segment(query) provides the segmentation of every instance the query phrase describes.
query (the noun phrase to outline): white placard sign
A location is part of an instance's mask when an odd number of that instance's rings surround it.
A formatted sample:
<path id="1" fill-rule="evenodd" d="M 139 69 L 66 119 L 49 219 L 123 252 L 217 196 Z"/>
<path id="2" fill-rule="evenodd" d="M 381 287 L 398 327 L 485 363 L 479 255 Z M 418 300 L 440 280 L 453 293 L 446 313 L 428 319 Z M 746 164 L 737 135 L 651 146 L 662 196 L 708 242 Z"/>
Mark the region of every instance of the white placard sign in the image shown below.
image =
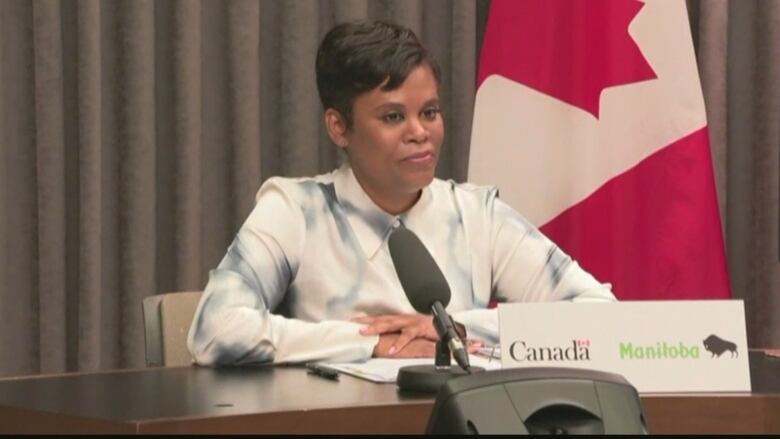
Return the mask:
<path id="1" fill-rule="evenodd" d="M 751 391 L 743 302 L 739 300 L 704 300 L 700 301 L 646 301 L 603 303 L 581 303 L 559 302 L 498 304 L 502 367 L 569 367 L 599 370 L 621 374 L 640 392 L 747 392 Z"/>

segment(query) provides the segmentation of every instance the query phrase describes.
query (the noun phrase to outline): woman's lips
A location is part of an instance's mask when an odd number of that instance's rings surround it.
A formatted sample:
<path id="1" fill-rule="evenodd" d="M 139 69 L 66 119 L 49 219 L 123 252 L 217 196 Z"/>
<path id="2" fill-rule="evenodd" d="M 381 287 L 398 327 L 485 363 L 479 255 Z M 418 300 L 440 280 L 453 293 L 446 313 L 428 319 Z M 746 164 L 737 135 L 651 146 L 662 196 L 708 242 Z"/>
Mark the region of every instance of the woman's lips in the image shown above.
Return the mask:
<path id="1" fill-rule="evenodd" d="M 434 156 L 431 151 L 424 152 L 412 155 L 405 158 L 404 161 L 414 164 L 426 164 L 431 162 L 434 160 Z"/>

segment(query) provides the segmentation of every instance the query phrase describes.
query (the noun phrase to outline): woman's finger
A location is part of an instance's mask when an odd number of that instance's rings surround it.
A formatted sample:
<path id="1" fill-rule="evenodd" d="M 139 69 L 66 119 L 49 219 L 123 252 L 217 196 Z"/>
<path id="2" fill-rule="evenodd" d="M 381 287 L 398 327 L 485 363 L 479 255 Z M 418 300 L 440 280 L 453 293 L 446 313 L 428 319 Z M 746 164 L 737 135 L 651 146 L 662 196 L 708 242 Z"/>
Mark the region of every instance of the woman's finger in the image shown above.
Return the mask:
<path id="1" fill-rule="evenodd" d="M 417 327 L 406 327 L 400 334 L 396 339 L 389 351 L 390 355 L 392 355 L 406 347 L 407 344 L 421 335 L 421 328 Z"/>
<path id="2" fill-rule="evenodd" d="M 361 330 L 361 334 L 367 335 L 380 334 L 400 331 L 406 328 L 419 325 L 419 318 L 415 316 L 405 315 L 397 315 L 395 316 L 388 316 L 376 319 Z"/>

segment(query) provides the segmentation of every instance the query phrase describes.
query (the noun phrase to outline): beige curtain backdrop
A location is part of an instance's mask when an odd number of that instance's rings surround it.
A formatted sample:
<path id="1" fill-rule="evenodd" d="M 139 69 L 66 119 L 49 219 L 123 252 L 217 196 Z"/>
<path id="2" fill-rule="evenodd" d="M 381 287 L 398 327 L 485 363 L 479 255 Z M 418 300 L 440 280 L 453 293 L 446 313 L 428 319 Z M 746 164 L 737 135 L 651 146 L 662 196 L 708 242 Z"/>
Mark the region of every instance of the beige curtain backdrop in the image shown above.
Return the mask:
<path id="1" fill-rule="evenodd" d="M 706 106 L 717 186 L 727 249 L 732 295 L 745 301 L 749 345 L 755 347 L 780 347 L 780 157 L 780 0 L 688 0 L 689 13 Z"/>
<path id="2" fill-rule="evenodd" d="M 253 197 L 261 182 L 273 175 L 300 176 L 327 171 L 338 165 L 338 156 L 323 131 L 312 67 L 319 38 L 336 22 L 363 17 L 392 19 L 413 28 L 439 59 L 444 72 L 442 90 L 447 128 L 446 146 L 437 175 L 462 180 L 466 174 L 478 49 L 489 3 L 484 0 L 294 0 L 276 1 L 232 0 L 0 0 L 0 349 L 0 376 L 142 366 L 144 362 L 141 299 L 166 291 L 201 289 L 251 208 Z M 750 346 L 780 346 L 780 244 L 778 210 L 780 130 L 780 6 L 778 1 L 707 1 L 689 3 L 713 142 L 714 157 L 735 296 L 746 299 Z"/>
<path id="3" fill-rule="evenodd" d="M 465 178 L 477 59 L 477 3 L 471 0 L 340 1 L 107 0 L 0 0 L 0 230 L 0 375 L 143 366 L 144 358 L 141 302 L 144 297 L 165 291 L 203 289 L 209 269 L 216 266 L 253 204 L 253 198 L 262 181 L 273 175 L 300 176 L 329 171 L 338 165 L 338 155 L 324 133 L 314 74 L 315 53 L 321 37 L 336 22 L 367 17 L 392 19 L 413 28 L 435 54 L 443 68 L 442 97 L 448 131 L 439 176 Z"/>

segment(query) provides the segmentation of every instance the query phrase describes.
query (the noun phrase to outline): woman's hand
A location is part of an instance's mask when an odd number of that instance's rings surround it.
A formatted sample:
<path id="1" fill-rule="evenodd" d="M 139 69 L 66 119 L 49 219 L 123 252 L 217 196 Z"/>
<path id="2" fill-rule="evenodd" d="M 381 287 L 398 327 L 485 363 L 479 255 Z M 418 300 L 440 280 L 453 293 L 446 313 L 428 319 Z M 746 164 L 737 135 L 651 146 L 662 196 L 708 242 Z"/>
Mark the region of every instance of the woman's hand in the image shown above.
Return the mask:
<path id="1" fill-rule="evenodd" d="M 400 332 L 395 334 L 382 334 L 379 338 L 379 342 L 374 346 L 373 357 L 412 358 L 431 358 L 435 356 L 435 342 L 433 341 L 421 338 L 414 339 L 407 343 L 401 348 L 390 354 L 390 350 L 397 344 L 397 339 L 401 336 Z"/>
<path id="2" fill-rule="evenodd" d="M 393 343 L 387 347 L 387 356 L 392 356 L 401 351 L 411 342 L 416 339 L 421 339 L 430 342 L 434 342 L 438 340 L 438 336 L 432 322 L 432 317 L 420 314 L 399 314 L 395 315 L 366 316 L 353 319 L 354 322 L 365 324 L 366 326 L 359 331 L 363 335 L 374 335 L 397 334 L 394 338 Z"/>
<path id="3" fill-rule="evenodd" d="M 374 350 L 374 356 L 419 357 L 432 357 L 435 353 L 435 343 L 439 338 L 433 324 L 433 317 L 420 314 L 396 314 L 394 315 L 366 316 L 353 319 L 352 321 L 367 325 L 359 331 L 363 335 L 380 335 L 380 340 Z M 469 353 L 476 353 L 482 345 L 480 341 L 469 341 L 466 347 Z M 465 335 L 465 328 L 458 324 L 460 333 Z M 408 346 L 410 351 L 404 352 Z M 414 342 L 415 346 L 409 346 Z"/>

